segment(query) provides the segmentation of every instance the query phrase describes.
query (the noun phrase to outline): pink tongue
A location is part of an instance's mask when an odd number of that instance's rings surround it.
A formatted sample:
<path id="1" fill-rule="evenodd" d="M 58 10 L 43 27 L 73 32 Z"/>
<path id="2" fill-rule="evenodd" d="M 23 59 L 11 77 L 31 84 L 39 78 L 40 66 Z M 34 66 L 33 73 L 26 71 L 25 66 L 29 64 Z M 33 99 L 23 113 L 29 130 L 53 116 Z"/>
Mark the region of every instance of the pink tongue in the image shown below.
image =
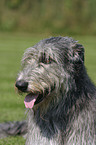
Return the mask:
<path id="1" fill-rule="evenodd" d="M 33 108 L 35 102 L 38 96 L 38 93 L 37 95 L 35 94 L 29 93 L 31 94 L 29 94 L 25 97 L 24 102 L 26 108 Z"/>

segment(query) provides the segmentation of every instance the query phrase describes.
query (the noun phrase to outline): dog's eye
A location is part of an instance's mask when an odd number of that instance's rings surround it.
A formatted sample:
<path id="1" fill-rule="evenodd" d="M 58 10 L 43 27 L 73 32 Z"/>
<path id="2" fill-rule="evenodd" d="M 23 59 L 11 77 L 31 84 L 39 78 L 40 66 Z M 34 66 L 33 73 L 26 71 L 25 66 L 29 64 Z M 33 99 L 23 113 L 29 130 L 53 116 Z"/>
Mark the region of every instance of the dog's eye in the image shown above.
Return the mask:
<path id="1" fill-rule="evenodd" d="M 50 64 L 52 61 L 51 57 L 49 56 L 48 58 L 45 53 L 39 58 L 39 62 L 46 64 Z"/>

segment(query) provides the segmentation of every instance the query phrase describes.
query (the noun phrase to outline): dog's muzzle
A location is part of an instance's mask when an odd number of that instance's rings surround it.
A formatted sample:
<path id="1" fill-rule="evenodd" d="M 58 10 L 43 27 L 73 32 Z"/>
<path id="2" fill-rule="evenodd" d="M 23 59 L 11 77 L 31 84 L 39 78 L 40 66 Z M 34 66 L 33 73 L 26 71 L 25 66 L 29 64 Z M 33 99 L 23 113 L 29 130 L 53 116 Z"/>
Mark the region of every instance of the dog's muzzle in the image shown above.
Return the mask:
<path id="1" fill-rule="evenodd" d="M 33 106 L 43 101 L 43 100 L 47 94 L 47 90 L 45 94 L 40 93 L 42 94 L 39 93 L 41 92 L 37 92 L 33 93 L 30 89 L 30 91 L 28 91 L 28 82 L 27 82 L 23 80 L 18 80 L 20 81 L 16 81 L 15 85 L 18 90 L 18 91 L 26 93 L 28 93 L 25 98 L 24 101 L 25 107 L 28 108 L 33 108 Z"/>

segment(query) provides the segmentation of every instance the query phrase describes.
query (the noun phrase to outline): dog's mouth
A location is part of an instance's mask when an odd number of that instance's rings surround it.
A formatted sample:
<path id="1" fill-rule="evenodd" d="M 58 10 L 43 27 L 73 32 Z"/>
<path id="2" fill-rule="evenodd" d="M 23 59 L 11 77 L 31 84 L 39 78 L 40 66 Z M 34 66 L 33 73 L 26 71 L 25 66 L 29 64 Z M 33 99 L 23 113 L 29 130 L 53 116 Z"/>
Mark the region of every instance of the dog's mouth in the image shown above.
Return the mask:
<path id="1" fill-rule="evenodd" d="M 35 93 L 31 92 L 28 94 L 26 96 L 24 100 L 25 107 L 28 108 L 33 108 L 35 104 L 36 105 L 40 103 L 44 101 L 43 100 L 47 99 L 48 96 L 49 98 L 50 93 L 54 90 L 55 86 L 54 84 L 54 87 L 51 88 L 51 92 L 50 90 L 46 88 L 44 92 L 40 93 L 41 92 L 37 92 Z"/>
<path id="2" fill-rule="evenodd" d="M 27 95 L 26 96 L 24 100 L 24 103 L 26 108 L 33 108 L 34 105 L 39 104 L 42 100 L 43 102 L 44 96 L 42 94 L 36 93 L 38 94 L 30 93 Z"/>

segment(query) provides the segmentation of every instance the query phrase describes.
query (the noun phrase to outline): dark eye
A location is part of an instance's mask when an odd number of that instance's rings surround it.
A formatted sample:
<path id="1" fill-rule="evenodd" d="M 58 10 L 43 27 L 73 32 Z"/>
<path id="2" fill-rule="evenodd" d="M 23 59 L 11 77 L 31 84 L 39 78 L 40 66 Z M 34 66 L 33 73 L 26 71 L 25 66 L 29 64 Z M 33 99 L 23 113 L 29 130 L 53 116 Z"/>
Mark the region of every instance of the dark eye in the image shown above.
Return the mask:
<path id="1" fill-rule="evenodd" d="M 50 56 L 48 58 L 45 53 L 43 53 L 40 58 L 39 61 L 40 62 L 45 64 L 49 64 L 53 61 L 52 60 Z"/>

